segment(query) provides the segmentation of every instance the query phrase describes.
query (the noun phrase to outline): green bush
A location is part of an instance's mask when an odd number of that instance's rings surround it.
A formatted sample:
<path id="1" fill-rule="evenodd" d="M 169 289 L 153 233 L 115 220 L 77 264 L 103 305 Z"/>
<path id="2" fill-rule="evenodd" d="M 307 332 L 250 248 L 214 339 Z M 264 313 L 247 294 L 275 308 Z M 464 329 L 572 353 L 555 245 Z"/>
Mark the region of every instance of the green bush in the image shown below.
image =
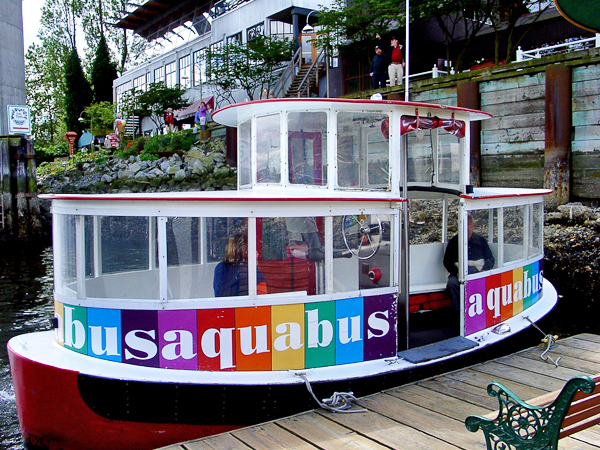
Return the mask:
<path id="1" fill-rule="evenodd" d="M 53 145 L 42 147 L 35 147 L 36 161 L 39 163 L 46 161 L 53 161 L 55 157 L 68 156 L 69 154 L 69 148 L 68 143 L 64 142 L 57 145 Z"/>

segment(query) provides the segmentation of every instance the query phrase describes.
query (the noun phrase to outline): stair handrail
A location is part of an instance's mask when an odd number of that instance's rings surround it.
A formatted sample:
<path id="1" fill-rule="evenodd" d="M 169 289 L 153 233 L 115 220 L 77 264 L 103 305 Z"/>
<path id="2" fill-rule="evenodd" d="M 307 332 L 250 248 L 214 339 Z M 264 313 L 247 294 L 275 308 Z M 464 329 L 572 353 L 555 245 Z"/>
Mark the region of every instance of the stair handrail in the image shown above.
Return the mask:
<path id="1" fill-rule="evenodd" d="M 272 93 L 273 97 L 278 98 L 282 98 L 288 87 L 290 86 L 295 75 L 299 72 L 300 68 L 301 49 L 300 47 L 295 51 L 291 60 L 283 70 L 278 82 L 273 86 Z"/>
<path id="2" fill-rule="evenodd" d="M 308 71 L 302 80 L 298 87 L 297 96 L 301 97 L 304 91 L 308 89 L 309 85 L 308 81 L 313 74 L 318 68 L 319 65 L 325 54 L 324 48 L 317 56 L 311 65 Z"/>

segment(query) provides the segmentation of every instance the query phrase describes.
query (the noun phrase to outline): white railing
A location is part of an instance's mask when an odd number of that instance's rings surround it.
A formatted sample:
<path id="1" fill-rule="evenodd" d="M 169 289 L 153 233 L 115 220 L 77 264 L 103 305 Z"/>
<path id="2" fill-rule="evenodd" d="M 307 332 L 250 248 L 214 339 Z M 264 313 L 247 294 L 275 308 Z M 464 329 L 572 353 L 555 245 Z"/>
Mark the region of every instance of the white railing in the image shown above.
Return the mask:
<path id="1" fill-rule="evenodd" d="M 540 58 L 551 54 L 575 51 L 594 46 L 595 47 L 600 47 L 600 33 L 597 33 L 595 37 L 548 46 L 546 46 L 536 49 L 523 51 L 519 45 L 516 54 L 516 62 L 525 61 Z M 589 45 L 590 42 L 593 45 Z"/>

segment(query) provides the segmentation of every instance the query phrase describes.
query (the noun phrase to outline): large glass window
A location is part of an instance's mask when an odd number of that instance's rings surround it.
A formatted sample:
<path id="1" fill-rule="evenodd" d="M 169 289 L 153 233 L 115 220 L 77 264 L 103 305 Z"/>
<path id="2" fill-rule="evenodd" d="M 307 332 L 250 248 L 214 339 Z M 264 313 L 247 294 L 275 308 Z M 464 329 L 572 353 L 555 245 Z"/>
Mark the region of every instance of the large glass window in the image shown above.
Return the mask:
<path id="1" fill-rule="evenodd" d="M 156 83 L 163 82 L 164 84 L 165 80 L 165 68 L 166 67 L 162 66 L 154 70 L 154 82 Z"/>
<path id="2" fill-rule="evenodd" d="M 293 112 L 288 114 L 288 144 L 289 166 L 289 182 L 293 184 L 299 184 L 323 186 L 327 184 L 327 114 L 323 112 Z"/>
<path id="3" fill-rule="evenodd" d="M 187 89 L 191 86 L 191 55 L 188 55 L 180 58 L 179 63 L 180 68 L 179 75 L 179 84 L 183 87 Z"/>
<path id="4" fill-rule="evenodd" d="M 165 67 L 165 83 L 167 87 L 174 87 L 177 83 L 176 68 L 176 64 L 177 63 L 173 62 L 168 64 Z"/>
<path id="5" fill-rule="evenodd" d="M 75 216 L 61 215 L 55 215 L 53 226 L 57 228 L 55 232 L 54 257 L 55 263 L 54 267 L 55 289 L 58 294 L 75 298 L 77 290 L 76 281 L 77 277 L 76 268 L 76 221 Z"/>
<path id="6" fill-rule="evenodd" d="M 194 79 L 194 86 L 198 86 L 207 81 L 206 74 L 206 51 L 204 48 L 193 53 Z"/>
<path id="7" fill-rule="evenodd" d="M 498 266 L 498 219 L 499 209 L 485 209 L 487 210 L 471 211 L 468 217 L 468 231 L 469 235 L 468 244 L 468 274 L 478 273 L 490 270 Z"/>
<path id="8" fill-rule="evenodd" d="M 530 258 L 540 254 L 543 252 L 543 225 L 544 221 L 543 212 L 543 203 L 536 203 L 530 206 L 530 225 L 528 257 Z"/>
<path id="9" fill-rule="evenodd" d="M 257 183 L 281 183 L 281 151 L 280 114 L 275 114 L 256 118 L 256 146 L 257 168 Z"/>
<path id="10" fill-rule="evenodd" d="M 387 114 L 379 113 L 355 112 L 340 112 L 337 119 L 338 123 L 337 135 L 338 141 L 338 186 L 346 188 L 377 188 L 384 189 L 389 186 L 389 142 L 386 131 L 389 127 L 389 118 Z"/>

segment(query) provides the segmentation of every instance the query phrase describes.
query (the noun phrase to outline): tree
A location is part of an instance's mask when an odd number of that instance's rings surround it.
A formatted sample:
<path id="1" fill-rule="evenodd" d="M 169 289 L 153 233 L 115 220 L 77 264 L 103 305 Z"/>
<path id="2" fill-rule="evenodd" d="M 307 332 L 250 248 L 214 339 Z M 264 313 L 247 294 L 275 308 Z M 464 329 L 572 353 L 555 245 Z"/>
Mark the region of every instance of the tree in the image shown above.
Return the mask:
<path id="1" fill-rule="evenodd" d="M 104 36 L 101 36 L 96 50 L 96 54 L 91 69 L 91 82 L 94 93 L 94 100 L 96 103 L 103 102 L 112 102 L 112 96 L 113 80 L 117 78 L 117 73 L 116 64 L 110 60 L 110 54 Z"/>
<path id="2" fill-rule="evenodd" d="M 124 97 L 122 104 L 118 105 L 125 116 L 135 115 L 141 118 L 149 116 L 157 128 L 161 128 L 163 124 L 163 118 L 168 108 L 175 110 L 189 106 L 192 103 L 184 97 L 186 90 L 178 85 L 172 88 L 168 87 L 163 82 L 151 83 L 146 91 L 133 90 Z"/>
<path id="3" fill-rule="evenodd" d="M 208 49 L 206 58 L 209 62 L 208 73 L 210 83 L 219 88 L 230 102 L 234 102 L 233 92 L 238 89 L 244 90 L 249 100 L 262 97 L 267 93 L 279 77 L 277 70 L 283 63 L 289 61 L 292 55 L 291 42 L 286 39 L 282 40 L 274 36 L 257 35 L 253 40 L 245 44 L 237 41 L 231 42 L 219 49 Z"/>
<path id="4" fill-rule="evenodd" d="M 353 44 L 358 44 L 353 47 L 361 54 L 371 55 L 373 52 L 371 48 L 377 34 L 383 34 L 398 26 L 404 19 L 404 12 L 402 4 L 396 0 L 358 0 L 351 2 L 344 0 L 335 0 L 330 8 L 324 7 L 318 12 L 318 24 L 322 27 L 317 39 L 318 46 L 330 49 L 337 49 Z"/>
<path id="5" fill-rule="evenodd" d="M 27 102 L 31 109 L 32 123 L 32 131 L 36 140 L 36 145 L 47 145 L 56 144 L 63 139 L 65 128 L 63 119 L 64 115 L 64 81 L 63 66 L 68 54 L 65 48 L 55 43 L 43 42 L 41 45 L 32 44 L 26 53 L 26 80 Z"/>
<path id="6" fill-rule="evenodd" d="M 495 45 L 494 54 L 495 64 L 498 65 L 500 61 L 500 49 L 503 43 L 506 47 L 506 51 L 504 54 L 504 60 L 510 61 L 520 42 L 527 33 L 533 24 L 539 19 L 541 15 L 552 3 L 548 2 L 542 7 L 539 0 L 502 0 L 496 4 L 496 7 L 490 17 L 495 34 Z M 529 16 L 525 19 L 524 29 L 519 36 L 515 36 L 517 23 L 525 16 Z M 538 10 L 532 12 L 533 8 L 538 8 Z"/>
<path id="7" fill-rule="evenodd" d="M 94 136 L 104 136 L 110 133 L 113 129 L 115 120 L 115 116 L 112 103 L 106 101 L 98 103 L 94 103 L 84 109 L 83 125 L 87 127 L 88 123 L 90 131 Z"/>
<path id="8" fill-rule="evenodd" d="M 465 65 L 465 57 L 474 39 L 478 34 L 489 22 L 496 0 L 425 0 L 412 3 L 411 16 L 416 18 L 425 19 L 431 18 L 435 20 L 444 34 L 446 46 L 446 60 L 456 60 L 456 67 L 458 71 L 463 70 Z M 455 58 L 453 58 L 453 48 L 455 52 Z"/>
<path id="9" fill-rule="evenodd" d="M 64 98 L 65 114 L 65 121 L 68 131 L 82 132 L 82 125 L 78 119 L 83 110 L 92 103 L 93 95 L 90 85 L 83 72 L 77 51 L 74 47 L 70 52 L 66 63 L 64 76 L 65 80 L 65 94 Z"/>

